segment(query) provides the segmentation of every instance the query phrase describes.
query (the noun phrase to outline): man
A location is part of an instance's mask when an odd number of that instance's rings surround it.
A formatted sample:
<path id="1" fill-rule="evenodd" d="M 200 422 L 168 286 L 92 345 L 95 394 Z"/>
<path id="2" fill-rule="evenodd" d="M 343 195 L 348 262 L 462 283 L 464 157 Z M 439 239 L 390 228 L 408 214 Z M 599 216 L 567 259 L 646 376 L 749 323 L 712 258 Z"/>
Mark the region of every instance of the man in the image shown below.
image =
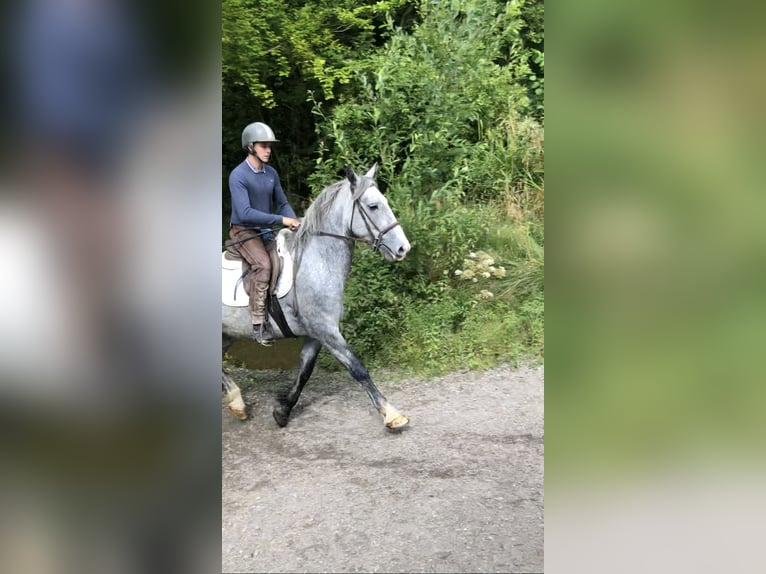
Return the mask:
<path id="1" fill-rule="evenodd" d="M 270 127 L 262 122 L 254 122 L 245 127 L 242 134 L 242 146 L 248 155 L 230 174 L 229 181 L 232 203 L 230 238 L 247 264 L 243 265 L 245 287 L 249 295 L 249 308 L 253 325 L 253 338 L 264 346 L 272 345 L 274 338 L 265 311 L 271 267 L 270 258 L 265 245 L 274 237 L 269 231 L 260 235 L 263 229 L 281 225 L 296 231 L 300 224 L 282 189 L 279 177 L 275 169 L 267 165 L 271 157 L 272 143 L 278 141 Z"/>

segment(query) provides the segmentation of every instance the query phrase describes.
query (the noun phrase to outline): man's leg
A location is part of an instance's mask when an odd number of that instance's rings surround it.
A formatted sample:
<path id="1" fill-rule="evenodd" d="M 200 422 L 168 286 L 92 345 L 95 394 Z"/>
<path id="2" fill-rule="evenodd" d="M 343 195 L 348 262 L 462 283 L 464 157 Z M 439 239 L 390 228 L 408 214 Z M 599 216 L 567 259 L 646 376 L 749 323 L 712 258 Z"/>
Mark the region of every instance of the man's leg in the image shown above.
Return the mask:
<path id="1" fill-rule="evenodd" d="M 273 337 L 266 314 L 266 300 L 269 284 L 271 261 L 261 237 L 254 237 L 236 246 L 242 256 L 250 266 L 251 270 L 244 279 L 249 297 L 249 308 L 253 325 L 253 338 L 263 345 L 267 346 L 273 343 Z M 238 241 L 257 234 L 257 230 L 236 225 L 231 226 L 230 235 L 232 239 Z"/>

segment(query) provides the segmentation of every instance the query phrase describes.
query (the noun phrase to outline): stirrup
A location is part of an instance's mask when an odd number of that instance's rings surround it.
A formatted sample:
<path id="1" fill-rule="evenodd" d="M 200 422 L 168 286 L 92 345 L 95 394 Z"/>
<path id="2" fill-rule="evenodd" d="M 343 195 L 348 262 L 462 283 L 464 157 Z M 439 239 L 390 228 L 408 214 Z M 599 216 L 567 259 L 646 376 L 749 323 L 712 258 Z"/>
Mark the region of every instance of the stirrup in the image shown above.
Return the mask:
<path id="1" fill-rule="evenodd" d="M 262 323 L 253 325 L 253 339 L 263 346 L 270 347 L 274 342 L 274 338 L 269 322 Z"/>

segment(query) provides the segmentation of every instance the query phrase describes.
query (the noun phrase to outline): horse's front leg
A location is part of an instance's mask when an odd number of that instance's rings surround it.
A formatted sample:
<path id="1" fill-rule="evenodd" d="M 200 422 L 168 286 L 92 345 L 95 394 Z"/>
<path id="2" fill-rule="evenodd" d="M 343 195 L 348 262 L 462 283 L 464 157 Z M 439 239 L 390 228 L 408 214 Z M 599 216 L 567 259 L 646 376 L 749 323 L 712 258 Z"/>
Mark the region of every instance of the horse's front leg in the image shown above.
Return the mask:
<path id="1" fill-rule="evenodd" d="M 337 332 L 326 340 L 322 341 L 326 347 L 347 369 L 353 378 L 364 387 L 372 403 L 384 419 L 385 426 L 390 430 L 401 430 L 409 423 L 409 419 L 392 406 L 372 381 L 367 369 L 353 352 L 341 334 Z"/>

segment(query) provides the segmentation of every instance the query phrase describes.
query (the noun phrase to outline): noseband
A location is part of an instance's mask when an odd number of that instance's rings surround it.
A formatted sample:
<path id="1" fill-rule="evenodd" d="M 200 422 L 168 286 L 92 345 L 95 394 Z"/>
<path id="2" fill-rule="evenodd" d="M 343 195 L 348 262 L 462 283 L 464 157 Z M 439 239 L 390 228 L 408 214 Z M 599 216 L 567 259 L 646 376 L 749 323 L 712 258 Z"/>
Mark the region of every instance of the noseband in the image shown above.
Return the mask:
<path id="1" fill-rule="evenodd" d="M 396 220 L 391 224 L 382 229 L 377 226 L 368 213 L 360 203 L 362 193 L 355 193 L 353 199 L 352 215 L 350 228 L 353 229 L 354 218 L 358 210 L 370 236 L 367 238 L 361 238 L 348 235 L 342 235 L 334 234 L 322 231 L 318 231 L 318 235 L 360 242 L 370 245 L 374 252 L 379 252 L 382 245 L 383 236 L 401 224 Z"/>

